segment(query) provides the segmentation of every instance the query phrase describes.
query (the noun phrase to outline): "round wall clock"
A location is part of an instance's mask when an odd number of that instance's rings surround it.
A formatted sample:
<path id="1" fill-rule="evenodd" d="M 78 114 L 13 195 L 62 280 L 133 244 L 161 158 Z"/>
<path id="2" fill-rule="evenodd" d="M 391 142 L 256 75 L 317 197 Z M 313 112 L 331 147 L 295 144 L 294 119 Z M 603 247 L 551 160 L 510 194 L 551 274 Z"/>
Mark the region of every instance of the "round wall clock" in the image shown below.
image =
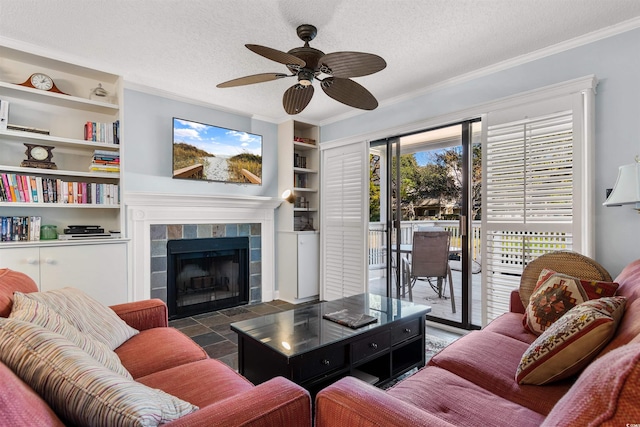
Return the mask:
<path id="1" fill-rule="evenodd" d="M 33 73 L 25 82 L 18 84 L 20 85 L 37 89 L 39 90 L 53 92 L 68 95 L 57 88 L 55 83 L 52 78 L 47 75 L 43 73 Z"/>

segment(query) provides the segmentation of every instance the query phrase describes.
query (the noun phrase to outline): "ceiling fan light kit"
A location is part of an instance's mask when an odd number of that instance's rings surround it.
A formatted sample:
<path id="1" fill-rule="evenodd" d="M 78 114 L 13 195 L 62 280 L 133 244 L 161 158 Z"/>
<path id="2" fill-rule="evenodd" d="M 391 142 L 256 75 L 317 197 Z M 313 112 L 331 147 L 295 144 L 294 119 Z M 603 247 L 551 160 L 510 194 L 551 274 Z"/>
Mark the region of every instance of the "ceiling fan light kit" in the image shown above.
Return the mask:
<path id="1" fill-rule="evenodd" d="M 378 105 L 376 98 L 365 88 L 351 79 L 372 74 L 382 70 L 386 67 L 386 62 L 380 56 L 368 53 L 356 52 L 338 52 L 326 54 L 319 50 L 309 46 L 309 42 L 314 39 L 317 34 L 316 26 L 305 24 L 297 28 L 298 37 L 305 42 L 304 46 L 292 49 L 287 53 L 271 48 L 253 44 L 245 44 L 247 48 L 257 54 L 271 60 L 285 65 L 291 74 L 275 73 L 262 73 L 234 79 L 218 84 L 217 88 L 225 88 L 246 85 L 271 81 L 287 77 L 297 77 L 297 83 L 286 90 L 283 96 L 283 107 L 288 114 L 294 115 L 303 111 L 310 102 L 314 92 L 313 81 L 318 80 L 322 89 L 330 98 L 349 106 L 365 110 L 374 110 Z"/>

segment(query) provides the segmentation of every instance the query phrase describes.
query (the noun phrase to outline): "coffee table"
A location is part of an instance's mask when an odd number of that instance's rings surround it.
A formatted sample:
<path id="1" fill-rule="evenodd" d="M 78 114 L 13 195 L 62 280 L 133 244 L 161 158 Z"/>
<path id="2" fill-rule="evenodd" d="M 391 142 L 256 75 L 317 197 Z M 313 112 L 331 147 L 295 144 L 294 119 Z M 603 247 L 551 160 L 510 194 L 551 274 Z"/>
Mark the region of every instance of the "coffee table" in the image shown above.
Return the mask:
<path id="1" fill-rule="evenodd" d="M 326 386 L 347 375 L 356 376 L 377 386 L 384 384 L 415 367 L 422 367 L 425 363 L 425 315 L 431 311 L 431 307 L 373 294 L 362 294 L 328 302 L 322 302 L 231 324 L 231 329 L 238 334 L 238 354 L 239 372 L 255 384 L 259 384 L 277 376 L 283 376 L 306 388 L 313 395 Z M 376 317 L 377 322 L 357 329 L 353 329 L 323 318 L 324 314 L 338 311 L 343 309 Z"/>

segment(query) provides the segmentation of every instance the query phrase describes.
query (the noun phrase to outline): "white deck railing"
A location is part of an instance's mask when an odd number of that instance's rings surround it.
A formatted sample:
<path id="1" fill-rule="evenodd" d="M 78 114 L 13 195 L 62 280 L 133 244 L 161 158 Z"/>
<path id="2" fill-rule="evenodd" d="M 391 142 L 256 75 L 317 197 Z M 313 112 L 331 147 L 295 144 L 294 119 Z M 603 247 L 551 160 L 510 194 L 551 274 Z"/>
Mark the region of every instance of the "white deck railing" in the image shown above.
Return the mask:
<path id="1" fill-rule="evenodd" d="M 412 244 L 413 232 L 418 230 L 419 227 L 426 226 L 435 226 L 443 228 L 451 233 L 451 246 L 461 246 L 461 239 L 459 231 L 459 222 L 456 220 L 423 220 L 421 221 L 405 221 L 401 222 L 401 240 L 400 244 Z M 386 247 L 385 228 L 384 224 L 377 222 L 370 222 L 368 235 L 369 247 L 369 269 L 383 268 L 386 264 Z M 472 230 L 473 236 L 472 241 L 473 251 L 472 255 L 474 259 L 479 259 L 481 251 L 481 227 L 473 225 Z"/>

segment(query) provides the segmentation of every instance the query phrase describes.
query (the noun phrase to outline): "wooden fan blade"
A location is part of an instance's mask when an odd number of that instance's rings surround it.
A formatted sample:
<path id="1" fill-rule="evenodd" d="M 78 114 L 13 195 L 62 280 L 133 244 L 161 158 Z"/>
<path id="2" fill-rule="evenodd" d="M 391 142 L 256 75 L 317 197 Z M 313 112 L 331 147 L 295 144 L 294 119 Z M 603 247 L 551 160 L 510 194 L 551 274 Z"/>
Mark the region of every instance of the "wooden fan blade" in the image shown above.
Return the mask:
<path id="1" fill-rule="evenodd" d="M 286 77 L 289 77 L 289 75 L 280 73 L 264 73 L 242 77 L 218 84 L 216 87 L 221 88 L 225 88 L 246 85 L 264 82 L 275 80 Z"/>
<path id="2" fill-rule="evenodd" d="M 303 111 L 309 103 L 314 93 L 314 86 L 303 86 L 297 83 L 285 92 L 283 98 L 283 105 L 286 112 L 291 115 L 297 114 Z"/>
<path id="3" fill-rule="evenodd" d="M 378 103 L 375 97 L 364 87 L 352 80 L 341 78 L 327 78 L 322 81 L 321 86 L 325 93 L 330 97 L 337 101 L 355 108 L 370 110 L 377 108 Z"/>
<path id="4" fill-rule="evenodd" d="M 386 67 L 386 63 L 384 59 L 377 55 L 359 52 L 335 52 L 323 56 L 319 61 L 320 66 L 324 65 L 331 70 L 327 73 L 335 77 L 346 78 L 363 76 L 375 73 L 382 70 Z"/>
<path id="5" fill-rule="evenodd" d="M 266 58 L 282 64 L 289 65 L 289 64 L 298 65 L 303 68 L 306 64 L 305 61 L 293 55 L 278 50 L 263 46 L 259 45 L 249 44 L 244 45 L 249 49 L 255 53 L 260 55 Z"/>

